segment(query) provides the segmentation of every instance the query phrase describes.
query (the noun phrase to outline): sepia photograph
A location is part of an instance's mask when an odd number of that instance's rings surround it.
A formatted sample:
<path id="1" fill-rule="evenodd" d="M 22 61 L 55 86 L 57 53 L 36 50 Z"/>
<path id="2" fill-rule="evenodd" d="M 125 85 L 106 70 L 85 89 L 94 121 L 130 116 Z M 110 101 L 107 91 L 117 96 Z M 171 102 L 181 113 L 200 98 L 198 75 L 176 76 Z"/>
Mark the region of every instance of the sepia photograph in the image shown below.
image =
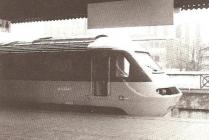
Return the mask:
<path id="1" fill-rule="evenodd" d="M 0 140 L 209 140 L 209 11 L 209 0 L 0 0 Z"/>

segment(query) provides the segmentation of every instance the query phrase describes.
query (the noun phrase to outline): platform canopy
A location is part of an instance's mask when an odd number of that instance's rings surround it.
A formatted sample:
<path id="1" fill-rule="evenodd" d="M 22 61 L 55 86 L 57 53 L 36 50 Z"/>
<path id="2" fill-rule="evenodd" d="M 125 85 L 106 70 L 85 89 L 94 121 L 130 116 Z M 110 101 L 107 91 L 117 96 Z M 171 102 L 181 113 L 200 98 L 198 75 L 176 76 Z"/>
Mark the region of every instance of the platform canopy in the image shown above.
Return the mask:
<path id="1" fill-rule="evenodd" d="M 183 10 L 188 10 L 197 9 L 201 8 L 199 9 L 205 8 L 209 8 L 209 0 L 174 0 L 175 2 L 174 6 L 177 7 L 179 7 Z"/>
<path id="2" fill-rule="evenodd" d="M 65 19 L 80 18 L 87 17 L 87 8 L 89 3 L 103 2 L 118 1 L 123 1 L 121 0 L 0 0 L 0 19 L 3 19 L 11 21 L 13 23 L 23 22 L 36 21 L 40 21 Z M 179 7 L 179 8 L 187 10 L 187 9 L 208 8 L 209 6 L 209 0 L 174 0 L 174 7 Z"/>

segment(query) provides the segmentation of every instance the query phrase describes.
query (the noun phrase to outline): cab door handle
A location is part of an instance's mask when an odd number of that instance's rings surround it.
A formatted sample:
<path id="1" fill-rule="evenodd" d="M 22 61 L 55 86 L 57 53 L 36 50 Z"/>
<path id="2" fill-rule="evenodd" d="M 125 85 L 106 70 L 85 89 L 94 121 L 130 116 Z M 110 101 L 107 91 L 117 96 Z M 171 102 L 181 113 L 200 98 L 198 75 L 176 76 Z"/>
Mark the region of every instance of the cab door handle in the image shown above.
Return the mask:
<path id="1" fill-rule="evenodd" d="M 128 100 L 130 98 L 125 97 L 122 95 L 120 95 L 119 98 L 119 100 Z"/>

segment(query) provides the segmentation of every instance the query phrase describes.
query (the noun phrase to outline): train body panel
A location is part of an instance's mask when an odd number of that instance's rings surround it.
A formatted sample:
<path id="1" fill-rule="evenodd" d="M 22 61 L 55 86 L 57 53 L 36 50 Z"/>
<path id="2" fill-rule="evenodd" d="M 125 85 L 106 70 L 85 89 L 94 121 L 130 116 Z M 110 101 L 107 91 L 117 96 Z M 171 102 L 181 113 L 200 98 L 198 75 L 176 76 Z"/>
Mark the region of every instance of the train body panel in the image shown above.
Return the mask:
<path id="1" fill-rule="evenodd" d="M 7 81 L 3 80 L 4 81 L 0 81 L 1 101 L 2 102 L 6 101 L 8 103 L 20 103 L 45 103 L 75 105 L 99 106 L 104 107 L 110 107 L 119 108 L 123 110 L 127 113 L 131 115 L 148 116 L 161 116 L 167 113 L 169 108 L 170 110 L 178 101 L 180 97 L 179 94 L 175 95 L 167 95 L 163 96 L 158 94 L 156 91 L 156 87 L 149 82 L 148 83 L 128 82 L 110 82 L 110 92 L 108 96 L 95 96 L 91 87 L 92 83 L 90 82 L 56 81 L 33 81 L 11 80 Z"/>
<path id="2" fill-rule="evenodd" d="M 46 103 L 65 104 L 72 104 L 83 105 L 87 104 L 86 99 L 87 96 L 91 94 L 90 91 L 91 84 L 90 82 L 86 82 L 64 81 L 33 81 L 13 80 L 1 80 L 0 82 L 1 100 L 0 98 L 1 102 L 3 100 L 9 102 L 13 102 L 15 103 L 20 102 L 25 103 L 23 102 L 40 103 Z"/>

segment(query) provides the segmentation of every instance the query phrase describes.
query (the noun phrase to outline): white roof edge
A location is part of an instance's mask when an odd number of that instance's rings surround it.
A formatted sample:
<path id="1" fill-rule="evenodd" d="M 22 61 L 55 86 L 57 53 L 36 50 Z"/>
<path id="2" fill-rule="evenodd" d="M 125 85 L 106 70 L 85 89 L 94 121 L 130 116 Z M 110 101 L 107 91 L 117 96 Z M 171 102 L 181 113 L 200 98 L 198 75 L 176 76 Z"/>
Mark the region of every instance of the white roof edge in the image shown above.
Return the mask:
<path id="1" fill-rule="evenodd" d="M 149 52 L 146 49 L 139 45 L 138 45 L 133 41 L 129 38 L 123 37 L 124 38 L 118 37 L 103 37 L 96 39 L 96 40 L 88 45 L 88 48 L 111 48 L 116 50 L 120 50 L 131 51 L 133 52 L 136 51 Z"/>

